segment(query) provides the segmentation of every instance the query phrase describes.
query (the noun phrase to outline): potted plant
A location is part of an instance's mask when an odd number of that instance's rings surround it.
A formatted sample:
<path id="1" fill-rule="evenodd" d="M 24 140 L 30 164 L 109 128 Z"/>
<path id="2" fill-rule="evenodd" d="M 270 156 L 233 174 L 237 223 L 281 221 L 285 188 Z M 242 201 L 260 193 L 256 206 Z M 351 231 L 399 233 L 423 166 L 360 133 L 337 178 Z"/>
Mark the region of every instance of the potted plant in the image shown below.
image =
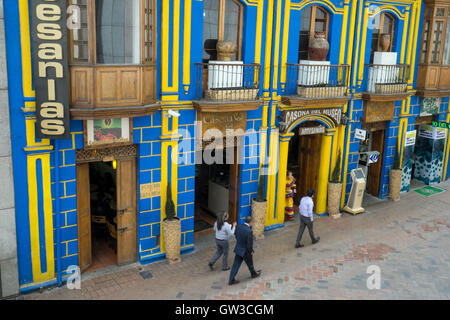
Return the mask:
<path id="1" fill-rule="evenodd" d="M 168 183 L 167 190 L 167 198 L 165 208 L 166 217 L 163 221 L 163 227 L 164 239 L 166 255 L 166 259 L 169 264 L 177 263 L 181 261 L 180 254 L 181 232 L 181 223 L 180 219 L 176 216 L 176 212 L 174 203 L 172 199 L 171 187 Z"/>
<path id="2" fill-rule="evenodd" d="M 342 191 L 342 182 L 341 184 L 340 179 L 341 165 L 340 167 L 341 159 L 341 151 L 339 150 L 338 156 L 336 160 L 335 166 L 330 180 L 328 184 L 328 197 L 327 202 L 328 208 L 328 212 L 331 217 L 335 219 L 341 217 L 340 210 L 340 203 Z"/>
<path id="3" fill-rule="evenodd" d="M 401 182 L 402 176 L 402 171 L 400 163 L 400 156 L 398 151 L 395 151 L 394 158 L 394 163 L 392 169 L 390 169 L 389 176 L 389 198 L 394 201 L 399 201 L 400 199 Z"/>
<path id="4" fill-rule="evenodd" d="M 253 199 L 252 204 L 252 209 L 253 225 L 252 229 L 254 237 L 257 239 L 264 239 L 264 229 L 267 210 L 267 201 L 265 198 L 265 175 L 260 173 L 258 185 L 257 197 Z"/>

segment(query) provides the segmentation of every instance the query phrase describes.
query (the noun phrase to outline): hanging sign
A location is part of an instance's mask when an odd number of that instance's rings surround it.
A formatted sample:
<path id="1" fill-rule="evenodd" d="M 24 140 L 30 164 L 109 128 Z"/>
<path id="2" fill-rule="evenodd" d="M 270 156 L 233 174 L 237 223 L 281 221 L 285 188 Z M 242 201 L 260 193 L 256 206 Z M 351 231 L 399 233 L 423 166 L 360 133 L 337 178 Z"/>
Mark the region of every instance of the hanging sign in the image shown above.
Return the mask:
<path id="1" fill-rule="evenodd" d="M 36 98 L 36 115 L 37 137 L 49 139 L 65 139 L 70 138 L 69 95 L 69 75 L 68 66 L 66 12 L 67 0 L 34 0 L 30 1 L 31 9 L 31 25 L 33 45 L 33 50 L 32 54 L 34 70 L 34 83 Z"/>
<path id="2" fill-rule="evenodd" d="M 355 129 L 355 139 L 364 140 L 366 140 L 366 130 L 360 129 Z"/>
<path id="3" fill-rule="evenodd" d="M 416 142 L 416 130 L 412 130 L 414 131 L 410 131 L 406 132 L 405 141 L 404 147 L 410 146 L 414 146 Z"/>
<path id="4" fill-rule="evenodd" d="M 369 159 L 368 163 L 370 163 L 368 164 L 375 163 L 377 162 L 380 155 L 380 152 L 376 151 L 369 151 L 368 154 L 368 161 Z"/>

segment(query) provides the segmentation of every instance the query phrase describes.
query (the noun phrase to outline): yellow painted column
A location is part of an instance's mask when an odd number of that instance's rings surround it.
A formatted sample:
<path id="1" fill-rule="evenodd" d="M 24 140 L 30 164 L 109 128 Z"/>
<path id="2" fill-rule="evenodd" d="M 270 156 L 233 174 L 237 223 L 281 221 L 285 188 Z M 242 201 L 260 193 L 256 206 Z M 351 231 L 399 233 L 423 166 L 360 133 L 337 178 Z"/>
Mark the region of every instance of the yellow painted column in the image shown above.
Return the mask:
<path id="1" fill-rule="evenodd" d="M 319 214 L 327 212 L 327 189 L 329 177 L 330 169 L 330 162 L 332 154 L 332 146 L 333 138 L 336 132 L 336 129 L 327 129 L 322 139 L 319 174 L 318 180 L 318 190 L 316 190 L 317 198 L 317 204 L 316 213 Z"/>
<path id="2" fill-rule="evenodd" d="M 294 133 L 288 133 L 284 134 L 280 134 L 279 155 L 278 185 L 277 192 L 276 218 L 279 223 L 283 223 L 284 219 L 285 205 L 285 187 L 286 183 L 287 163 L 288 159 L 289 143 L 290 139 L 294 136 Z"/>

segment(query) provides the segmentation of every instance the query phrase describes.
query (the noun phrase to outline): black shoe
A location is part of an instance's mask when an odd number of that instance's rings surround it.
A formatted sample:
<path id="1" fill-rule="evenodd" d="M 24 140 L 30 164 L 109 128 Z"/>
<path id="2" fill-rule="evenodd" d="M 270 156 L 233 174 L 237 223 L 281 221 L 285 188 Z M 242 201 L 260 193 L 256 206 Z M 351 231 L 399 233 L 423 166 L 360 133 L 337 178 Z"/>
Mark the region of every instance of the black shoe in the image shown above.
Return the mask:
<path id="1" fill-rule="evenodd" d="M 227 271 L 231 269 L 230 267 L 225 267 L 227 268 L 222 269 L 222 271 Z"/>
<path id="2" fill-rule="evenodd" d="M 210 263 L 208 263 L 208 265 L 212 272 L 214 270 L 213 265 Z"/>
<path id="3" fill-rule="evenodd" d="M 305 246 L 302 244 L 297 244 L 296 243 L 295 248 L 301 248 Z"/>
<path id="4" fill-rule="evenodd" d="M 317 237 L 313 242 L 312 240 L 312 244 L 315 244 L 319 242 L 320 238 L 321 237 Z"/>
<path id="5" fill-rule="evenodd" d="M 261 274 L 261 270 L 257 270 L 259 271 L 256 271 L 256 273 L 251 275 L 251 278 L 256 278 L 260 276 Z"/>
<path id="6" fill-rule="evenodd" d="M 231 281 L 229 281 L 229 285 L 232 285 L 240 283 L 239 282 L 239 281 L 234 279 Z"/>

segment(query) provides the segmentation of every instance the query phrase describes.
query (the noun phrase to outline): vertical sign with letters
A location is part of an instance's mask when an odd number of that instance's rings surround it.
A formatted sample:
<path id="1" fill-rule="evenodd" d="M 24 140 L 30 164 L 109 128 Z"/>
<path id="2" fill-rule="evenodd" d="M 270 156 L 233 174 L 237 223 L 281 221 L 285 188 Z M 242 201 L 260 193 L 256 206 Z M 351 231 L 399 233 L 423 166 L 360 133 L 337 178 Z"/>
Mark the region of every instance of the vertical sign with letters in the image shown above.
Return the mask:
<path id="1" fill-rule="evenodd" d="M 66 12 L 67 0 L 32 0 L 31 5 L 32 32 L 33 46 L 34 84 L 36 95 L 36 101 L 37 135 L 39 138 L 54 139 L 66 139 L 70 137 L 69 96 L 69 73 L 68 66 Z"/>

